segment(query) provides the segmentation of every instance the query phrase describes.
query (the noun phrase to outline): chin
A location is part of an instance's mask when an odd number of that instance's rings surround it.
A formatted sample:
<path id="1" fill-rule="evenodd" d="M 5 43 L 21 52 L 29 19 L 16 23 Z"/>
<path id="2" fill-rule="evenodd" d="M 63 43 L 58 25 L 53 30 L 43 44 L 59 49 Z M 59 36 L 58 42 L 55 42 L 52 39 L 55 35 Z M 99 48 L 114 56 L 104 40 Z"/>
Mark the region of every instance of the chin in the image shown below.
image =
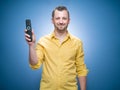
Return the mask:
<path id="1" fill-rule="evenodd" d="M 67 29 L 57 29 L 60 31 L 65 31 Z"/>
<path id="2" fill-rule="evenodd" d="M 64 31 L 68 29 L 65 27 L 63 27 L 59 28 L 61 27 L 57 27 L 55 28 L 59 31 Z"/>

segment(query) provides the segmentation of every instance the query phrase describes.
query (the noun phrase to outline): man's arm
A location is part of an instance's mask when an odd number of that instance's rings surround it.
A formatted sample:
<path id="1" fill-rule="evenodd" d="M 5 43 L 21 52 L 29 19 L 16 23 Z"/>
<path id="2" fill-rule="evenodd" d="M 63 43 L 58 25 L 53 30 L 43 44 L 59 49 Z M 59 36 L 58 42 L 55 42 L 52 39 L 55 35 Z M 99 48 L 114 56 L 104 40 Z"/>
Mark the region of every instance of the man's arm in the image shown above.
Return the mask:
<path id="1" fill-rule="evenodd" d="M 78 77 L 80 85 L 81 90 L 86 90 L 86 76 L 82 76 Z"/>
<path id="2" fill-rule="evenodd" d="M 76 72 L 77 72 L 80 85 L 81 90 L 86 90 L 86 77 L 88 73 L 88 70 L 85 63 L 84 62 L 84 56 L 83 45 L 81 41 L 78 45 L 79 45 L 79 46 L 76 58 Z"/>
<path id="3" fill-rule="evenodd" d="M 32 41 L 31 43 L 29 37 L 31 37 L 27 34 L 26 33 L 27 30 L 25 30 L 25 38 L 29 46 L 29 63 L 32 65 L 34 65 L 38 63 L 37 55 L 35 49 L 35 40 L 36 42 L 35 36 L 33 30 L 32 33 Z"/>
<path id="4" fill-rule="evenodd" d="M 37 55 L 35 49 L 35 45 L 31 45 L 30 47 L 29 45 L 29 63 L 32 65 L 34 65 L 38 63 Z"/>

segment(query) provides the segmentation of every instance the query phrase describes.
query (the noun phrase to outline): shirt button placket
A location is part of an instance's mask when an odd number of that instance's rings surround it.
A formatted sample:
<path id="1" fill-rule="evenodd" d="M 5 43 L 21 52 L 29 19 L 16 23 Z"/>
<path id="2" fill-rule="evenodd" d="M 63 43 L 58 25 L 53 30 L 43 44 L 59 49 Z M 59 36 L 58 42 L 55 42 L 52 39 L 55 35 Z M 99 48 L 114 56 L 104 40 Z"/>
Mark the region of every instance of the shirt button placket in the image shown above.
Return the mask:
<path id="1" fill-rule="evenodd" d="M 57 58 L 58 62 L 58 72 L 57 70 L 58 74 L 57 72 L 58 77 L 57 75 L 58 81 L 58 90 L 60 90 L 61 84 L 61 45 L 59 45 L 58 50 L 58 60 Z"/>

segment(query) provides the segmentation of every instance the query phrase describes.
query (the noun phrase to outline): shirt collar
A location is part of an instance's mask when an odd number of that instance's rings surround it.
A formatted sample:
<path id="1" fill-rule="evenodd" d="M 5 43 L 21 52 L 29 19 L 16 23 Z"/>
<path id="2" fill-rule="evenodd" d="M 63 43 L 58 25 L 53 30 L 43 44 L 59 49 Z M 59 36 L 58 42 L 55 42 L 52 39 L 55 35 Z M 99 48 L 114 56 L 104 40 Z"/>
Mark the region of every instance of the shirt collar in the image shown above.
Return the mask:
<path id="1" fill-rule="evenodd" d="M 50 35 L 51 40 L 53 38 L 55 38 L 55 35 L 54 30 Z M 67 34 L 66 37 L 71 39 L 71 36 L 69 32 L 67 30 Z"/>

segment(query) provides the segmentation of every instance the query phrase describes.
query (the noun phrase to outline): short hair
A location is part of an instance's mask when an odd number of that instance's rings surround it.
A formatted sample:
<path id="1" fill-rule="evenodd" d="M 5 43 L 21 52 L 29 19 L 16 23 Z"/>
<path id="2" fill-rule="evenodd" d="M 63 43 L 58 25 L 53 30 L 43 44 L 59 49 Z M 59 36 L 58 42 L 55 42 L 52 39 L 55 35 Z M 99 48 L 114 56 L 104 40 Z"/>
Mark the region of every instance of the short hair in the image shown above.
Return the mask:
<path id="1" fill-rule="evenodd" d="M 61 11 L 66 10 L 68 14 L 68 17 L 70 17 L 69 12 L 67 8 L 68 7 L 63 6 L 59 6 L 55 8 L 52 12 L 52 19 L 54 16 L 55 10 Z"/>

